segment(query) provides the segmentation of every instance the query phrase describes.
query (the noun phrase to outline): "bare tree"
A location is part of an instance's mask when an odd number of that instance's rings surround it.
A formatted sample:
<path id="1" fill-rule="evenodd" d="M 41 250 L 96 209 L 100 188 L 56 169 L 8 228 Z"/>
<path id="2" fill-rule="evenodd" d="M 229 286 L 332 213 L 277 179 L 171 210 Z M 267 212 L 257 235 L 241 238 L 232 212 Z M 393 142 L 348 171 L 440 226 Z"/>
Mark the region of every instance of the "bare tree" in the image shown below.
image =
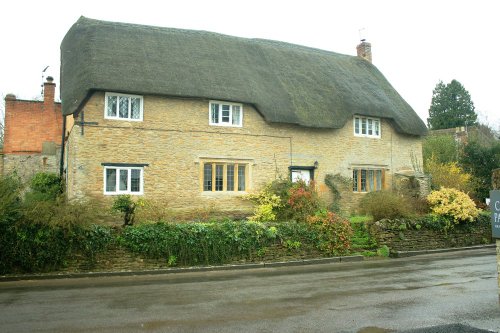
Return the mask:
<path id="1" fill-rule="evenodd" d="M 5 97 L 2 92 L 1 94 L 0 92 L 0 99 L 1 97 L 0 106 L 0 150 L 4 149 L 3 148 L 4 138 L 4 131 L 5 111 Z"/>

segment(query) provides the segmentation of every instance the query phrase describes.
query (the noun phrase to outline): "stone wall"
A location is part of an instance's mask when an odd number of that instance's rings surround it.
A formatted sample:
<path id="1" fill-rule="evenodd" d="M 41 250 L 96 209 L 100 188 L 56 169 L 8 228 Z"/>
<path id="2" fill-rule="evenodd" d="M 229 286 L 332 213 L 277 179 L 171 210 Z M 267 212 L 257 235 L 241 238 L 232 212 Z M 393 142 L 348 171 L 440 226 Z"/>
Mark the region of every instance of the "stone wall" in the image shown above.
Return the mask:
<path id="1" fill-rule="evenodd" d="M 69 261 L 66 267 L 58 272 L 70 273 L 83 272 L 110 272 L 139 271 L 163 269 L 169 268 L 168 262 L 168 258 L 154 259 L 145 258 L 142 256 L 134 254 L 121 247 L 112 247 L 105 252 L 97 255 L 94 261 L 82 256 L 78 256 Z M 320 258 L 324 256 L 321 252 L 314 248 L 309 247 L 305 247 L 299 250 L 288 251 L 283 245 L 277 243 L 267 248 L 261 254 L 253 253 L 248 258 L 239 257 L 235 257 L 230 264 L 234 265 L 243 264 L 260 263 L 264 262 L 268 263 L 273 262 L 294 261 Z"/>
<path id="2" fill-rule="evenodd" d="M 47 154 L 40 153 L 26 154 L 7 154 L 1 155 L 3 166 L 3 174 L 6 175 L 15 172 L 20 177 L 22 181 L 27 182 L 36 172 L 49 172 L 59 174 L 60 147 L 53 152 L 55 153 Z"/>
<path id="3" fill-rule="evenodd" d="M 105 95 L 101 92 L 95 92 L 83 109 L 85 121 L 98 124 L 85 126 L 83 136 L 80 125 L 75 125 L 70 134 L 68 146 L 67 176 L 68 196 L 74 198 L 89 196 L 107 200 L 112 198 L 103 194 L 103 162 L 148 164 L 144 169 L 144 197 L 164 200 L 172 208 L 177 210 L 199 208 L 212 206 L 222 210 L 239 208 L 247 211 L 251 209 L 250 203 L 241 199 L 243 192 L 202 192 L 202 161 L 212 160 L 223 161 L 239 161 L 248 165 L 249 177 L 247 192 L 257 191 L 265 184 L 280 176 L 288 177 L 288 166 L 312 166 L 318 161 L 318 167 L 314 173 L 320 195 L 327 200 L 332 197 L 324 183 L 325 175 L 331 173 L 351 177 L 353 167 L 380 168 L 385 170 L 385 186 L 390 187 L 392 183 L 392 174 L 399 170 L 411 168 L 412 155 L 422 160 L 421 138 L 398 134 L 388 121 L 382 120 L 381 139 L 354 137 L 352 119 L 342 129 L 313 129 L 287 124 L 268 123 L 251 105 L 243 105 L 243 127 L 209 126 L 209 100 L 178 99 L 144 95 L 144 112 L 143 121 L 123 121 L 104 118 Z M 357 202 L 364 194 L 350 191 L 344 195 L 344 207 L 351 209 L 357 206 Z"/>
<path id="4" fill-rule="evenodd" d="M 471 246 L 485 244 L 492 244 L 492 239 L 491 226 L 487 223 L 465 224 L 461 224 L 448 231 L 428 229 L 421 227 L 419 228 L 414 226 L 410 227 L 404 222 L 382 220 L 369 225 L 369 229 L 371 234 L 376 240 L 379 245 L 387 245 L 391 250 L 391 252 L 400 251 L 428 250 Z"/>

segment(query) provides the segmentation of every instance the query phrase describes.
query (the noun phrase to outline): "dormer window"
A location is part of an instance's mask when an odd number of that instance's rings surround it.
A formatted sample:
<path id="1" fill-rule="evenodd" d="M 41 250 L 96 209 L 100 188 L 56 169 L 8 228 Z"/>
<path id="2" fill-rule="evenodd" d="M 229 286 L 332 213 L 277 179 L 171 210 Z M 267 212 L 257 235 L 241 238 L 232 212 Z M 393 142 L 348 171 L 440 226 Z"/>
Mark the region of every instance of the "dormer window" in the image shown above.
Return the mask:
<path id="1" fill-rule="evenodd" d="M 356 136 L 365 137 L 380 138 L 381 135 L 380 120 L 379 118 L 371 118 L 367 117 L 355 116 L 354 119 L 354 135 Z"/>
<path id="2" fill-rule="evenodd" d="M 211 101 L 209 109 L 209 124 L 216 126 L 222 126 L 241 127 L 242 123 L 243 113 L 242 104 L 228 103 L 227 102 Z"/>

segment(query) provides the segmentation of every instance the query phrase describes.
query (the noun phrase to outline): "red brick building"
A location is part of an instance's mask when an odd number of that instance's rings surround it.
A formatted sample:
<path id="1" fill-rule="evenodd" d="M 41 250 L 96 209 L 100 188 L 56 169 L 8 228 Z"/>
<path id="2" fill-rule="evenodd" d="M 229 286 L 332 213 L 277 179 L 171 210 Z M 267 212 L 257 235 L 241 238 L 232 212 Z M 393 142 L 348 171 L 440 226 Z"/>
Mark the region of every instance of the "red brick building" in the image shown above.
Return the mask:
<path id="1" fill-rule="evenodd" d="M 17 99 L 15 95 L 9 93 L 5 98 L 5 115 L 4 144 L 0 162 L 0 170 L 4 175 L 15 171 L 22 179 L 27 179 L 35 173 L 39 171 L 59 172 L 59 156 L 62 137 L 63 119 L 60 102 L 55 102 L 55 84 L 52 77 L 48 77 L 43 86 L 43 101 L 23 100 Z"/>

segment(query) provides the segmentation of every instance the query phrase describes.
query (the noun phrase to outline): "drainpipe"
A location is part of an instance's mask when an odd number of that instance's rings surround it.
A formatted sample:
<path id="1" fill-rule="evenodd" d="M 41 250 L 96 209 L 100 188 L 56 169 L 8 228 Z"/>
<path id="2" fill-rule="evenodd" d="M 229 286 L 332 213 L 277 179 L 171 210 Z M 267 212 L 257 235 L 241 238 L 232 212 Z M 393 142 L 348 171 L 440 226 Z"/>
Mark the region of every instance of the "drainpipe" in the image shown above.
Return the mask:
<path id="1" fill-rule="evenodd" d="M 64 169 L 64 160 L 65 142 L 66 122 L 66 115 L 63 115 L 62 134 L 61 150 L 60 159 L 60 177 L 62 180 Z"/>

